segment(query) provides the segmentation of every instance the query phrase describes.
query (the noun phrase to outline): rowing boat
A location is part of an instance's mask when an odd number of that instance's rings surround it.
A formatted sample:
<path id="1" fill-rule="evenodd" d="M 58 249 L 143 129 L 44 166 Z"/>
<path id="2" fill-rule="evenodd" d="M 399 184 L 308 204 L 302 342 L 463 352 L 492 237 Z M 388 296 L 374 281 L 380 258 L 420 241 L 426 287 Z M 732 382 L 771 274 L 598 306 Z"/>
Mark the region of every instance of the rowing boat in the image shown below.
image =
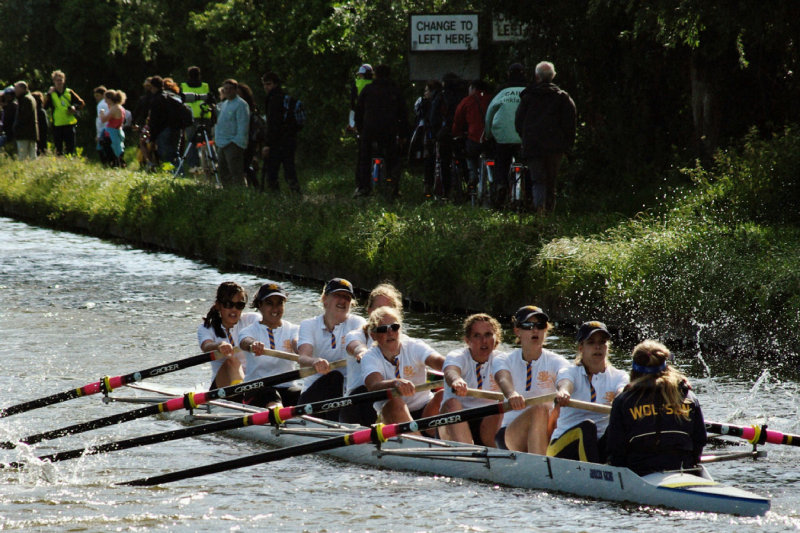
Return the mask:
<path id="1" fill-rule="evenodd" d="M 639 476 L 629 469 L 485 447 L 404 434 L 377 446 L 350 446 L 328 450 L 325 454 L 353 463 L 387 469 L 411 471 L 479 481 L 512 487 L 558 492 L 599 499 L 683 510 L 753 516 L 764 515 L 770 508 L 770 498 L 714 481 L 702 465 L 698 471 L 668 472 Z M 289 420 L 280 427 L 254 426 L 240 428 L 231 433 L 238 437 L 261 442 L 278 447 L 288 447 L 352 432 L 360 426 L 335 423 L 308 416 Z M 259 410 L 237 403 L 222 400 L 186 415 L 169 415 L 190 424 L 222 420 Z M 181 395 L 174 389 L 135 384 L 134 388 L 169 396 Z"/>

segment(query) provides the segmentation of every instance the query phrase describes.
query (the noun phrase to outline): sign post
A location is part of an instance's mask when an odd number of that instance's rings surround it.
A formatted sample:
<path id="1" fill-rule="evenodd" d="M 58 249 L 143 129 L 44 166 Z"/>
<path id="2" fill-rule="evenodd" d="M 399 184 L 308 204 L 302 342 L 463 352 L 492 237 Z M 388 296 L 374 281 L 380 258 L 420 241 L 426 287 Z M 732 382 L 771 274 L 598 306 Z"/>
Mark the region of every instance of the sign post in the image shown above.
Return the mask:
<path id="1" fill-rule="evenodd" d="M 452 72 L 465 79 L 473 79 L 480 76 L 479 36 L 479 16 L 475 14 L 412 14 L 409 18 L 409 71 L 412 82 L 430 79 L 440 79 L 444 73 Z"/>

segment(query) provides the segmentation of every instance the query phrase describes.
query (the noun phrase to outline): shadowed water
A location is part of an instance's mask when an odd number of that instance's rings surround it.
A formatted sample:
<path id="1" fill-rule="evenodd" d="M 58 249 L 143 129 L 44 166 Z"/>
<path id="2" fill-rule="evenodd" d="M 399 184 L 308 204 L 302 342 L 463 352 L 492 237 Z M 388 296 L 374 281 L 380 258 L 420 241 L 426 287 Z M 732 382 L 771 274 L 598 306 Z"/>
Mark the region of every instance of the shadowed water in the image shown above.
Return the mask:
<path id="1" fill-rule="evenodd" d="M 773 497 L 772 511 L 763 518 L 741 518 L 655 509 L 409 473 L 379 471 L 313 455 L 147 489 L 115 486 L 117 482 L 238 457 L 267 449 L 262 445 L 216 434 L 16 471 L 0 470 L 0 529 L 34 531 L 217 531 L 228 530 L 345 531 L 384 530 L 407 531 L 607 531 L 754 529 L 778 531 L 800 528 L 800 449 L 769 445 L 767 460 L 714 464 L 709 469 L 717 480 Z M 1 407 L 88 384 L 106 375 L 118 375 L 197 354 L 196 327 L 213 300 L 215 288 L 221 281 L 236 280 L 252 294 L 265 279 L 249 273 L 223 273 L 206 265 L 169 254 L 147 252 L 93 238 L 41 229 L 0 217 L 0 362 Z M 725 354 L 694 352 L 678 353 L 678 364 L 691 377 L 708 419 L 739 424 L 768 421 L 775 430 L 800 433 L 800 385 L 780 369 L 762 368 L 755 362 L 725 361 Z M 127 405 L 104 405 L 96 395 L 0 420 L 0 440 L 4 441 L 130 409 Z M 147 419 L 12 450 L 0 450 L 0 461 L 5 462 L 180 427 L 175 421 Z M 458 345 L 460 316 L 408 312 L 408 334 L 425 339 L 443 354 Z M 285 317 L 294 323 L 319 313 L 319 288 L 287 283 L 291 294 Z M 210 382 L 210 370 L 203 366 L 160 377 L 152 382 L 188 386 Z M 571 332 L 557 329 L 550 341 L 551 347 L 572 357 Z M 618 367 L 627 368 L 626 347 L 619 347 L 613 358 Z"/>

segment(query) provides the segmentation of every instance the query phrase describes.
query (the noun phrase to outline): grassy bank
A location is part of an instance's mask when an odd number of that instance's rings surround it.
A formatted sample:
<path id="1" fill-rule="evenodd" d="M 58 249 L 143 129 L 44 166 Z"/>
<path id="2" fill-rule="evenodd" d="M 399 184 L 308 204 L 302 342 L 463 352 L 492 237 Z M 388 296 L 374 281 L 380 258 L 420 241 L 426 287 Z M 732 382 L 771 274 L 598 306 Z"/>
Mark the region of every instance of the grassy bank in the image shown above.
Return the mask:
<path id="1" fill-rule="evenodd" d="M 0 205 L 4 214 L 27 218 L 40 223 L 158 247 L 226 266 L 249 265 L 319 279 L 341 274 L 365 289 L 385 278 L 397 283 L 408 297 L 439 309 L 480 309 L 508 315 L 520 304 L 534 302 L 546 307 L 557 318 L 576 322 L 596 316 L 637 335 L 647 334 L 735 345 L 745 350 L 776 351 L 790 345 L 800 324 L 800 232 L 791 221 L 742 217 L 746 205 L 735 207 L 735 193 L 753 173 L 752 165 L 775 165 L 775 160 L 758 162 L 747 151 L 727 154 L 728 167 L 718 160 L 718 175 L 698 169 L 690 174 L 697 184 L 675 193 L 659 206 L 630 217 L 608 210 L 596 211 L 591 201 L 579 198 L 552 217 L 498 213 L 477 208 L 421 202 L 417 185 L 408 184 L 403 202 L 388 205 L 374 199 L 350 200 L 350 172 L 305 172 L 305 197 L 257 194 L 247 190 L 218 190 L 187 180 L 123 170 L 106 170 L 86 162 L 46 158 L 25 165 L 9 160 L 0 161 Z"/>

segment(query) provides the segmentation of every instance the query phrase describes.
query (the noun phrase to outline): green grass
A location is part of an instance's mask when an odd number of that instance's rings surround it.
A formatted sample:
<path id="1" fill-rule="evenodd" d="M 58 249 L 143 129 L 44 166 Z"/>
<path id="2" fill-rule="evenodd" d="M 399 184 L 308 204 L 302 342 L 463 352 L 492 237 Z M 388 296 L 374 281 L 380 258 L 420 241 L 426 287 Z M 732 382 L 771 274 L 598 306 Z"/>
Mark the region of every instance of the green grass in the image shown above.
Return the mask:
<path id="1" fill-rule="evenodd" d="M 567 184 L 565 198 L 554 216 L 521 215 L 423 200 L 420 179 L 404 176 L 402 202 L 387 203 L 375 198 L 352 200 L 353 172 L 300 165 L 304 196 L 259 194 L 247 189 L 218 190 L 189 180 L 128 170 L 108 170 L 81 160 L 43 158 L 27 165 L 6 159 L 0 161 L 0 203 L 4 212 L 63 228 L 78 228 L 102 237 L 112 236 L 167 249 L 224 266 L 253 265 L 319 279 L 340 275 L 365 289 L 382 280 L 393 280 L 409 298 L 443 309 L 477 309 L 507 315 L 526 302 L 542 305 L 556 318 L 576 322 L 598 317 L 637 336 L 651 335 L 695 342 L 719 342 L 765 353 L 791 344 L 800 325 L 800 230 L 786 220 L 766 217 L 741 189 L 753 186 L 747 175 L 771 163 L 780 184 L 797 169 L 792 158 L 784 160 L 774 155 L 797 140 L 789 133 L 752 150 L 757 141 L 750 138 L 742 149 L 724 153 L 713 170 L 694 169 L 685 177 L 664 182 L 623 201 L 607 191 L 586 190 Z M 781 198 L 767 172 L 760 171 L 760 190 L 770 190 L 770 198 Z"/>

